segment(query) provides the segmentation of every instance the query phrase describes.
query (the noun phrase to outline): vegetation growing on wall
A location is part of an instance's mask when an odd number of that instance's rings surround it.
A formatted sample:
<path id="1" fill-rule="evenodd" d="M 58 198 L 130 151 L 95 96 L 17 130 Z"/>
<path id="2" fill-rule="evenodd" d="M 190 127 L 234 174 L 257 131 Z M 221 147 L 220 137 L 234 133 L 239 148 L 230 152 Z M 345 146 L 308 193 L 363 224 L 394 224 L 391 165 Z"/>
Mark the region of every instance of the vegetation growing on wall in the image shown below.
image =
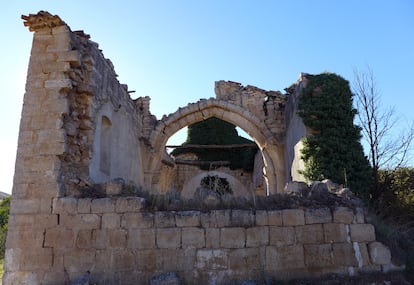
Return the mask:
<path id="1" fill-rule="evenodd" d="M 302 118 L 305 125 L 315 133 L 305 139 L 302 157 L 305 162 L 305 169 L 302 174 L 309 180 L 319 180 L 328 178 L 338 183 L 346 185 L 361 196 L 366 198 L 370 184 L 371 173 L 369 163 L 365 156 L 360 142 L 361 134 L 361 129 L 354 124 L 354 118 L 357 112 L 353 107 L 353 95 L 350 89 L 348 81 L 333 73 L 325 73 L 317 75 L 308 75 L 308 81 L 306 87 L 301 95 L 299 103 L 299 114 Z"/>
<path id="2" fill-rule="evenodd" d="M 235 125 L 217 118 L 214 117 L 198 122 L 188 126 L 187 140 L 183 145 L 189 144 L 208 145 L 218 145 L 241 144 L 249 144 L 254 142 L 238 135 Z M 171 154 L 175 156 L 181 154 L 190 152 L 196 154 L 199 160 L 204 161 L 230 161 L 230 169 L 242 169 L 249 171 L 253 169 L 254 165 L 254 157 L 258 149 L 257 145 L 253 147 L 249 147 L 226 149 L 210 149 L 188 148 L 175 149 Z M 208 169 L 210 166 L 200 166 L 204 169 Z"/>
<path id="3" fill-rule="evenodd" d="M 4 257 L 5 249 L 6 235 L 7 237 L 8 221 L 10 205 L 10 201 L 11 197 L 7 197 L 0 202 L 0 258 Z"/>
<path id="4" fill-rule="evenodd" d="M 212 176 L 208 175 L 201 180 L 200 186 L 211 190 L 215 192 L 221 196 L 227 194 L 233 194 L 233 192 L 226 178 L 219 177 L 218 175 Z"/>

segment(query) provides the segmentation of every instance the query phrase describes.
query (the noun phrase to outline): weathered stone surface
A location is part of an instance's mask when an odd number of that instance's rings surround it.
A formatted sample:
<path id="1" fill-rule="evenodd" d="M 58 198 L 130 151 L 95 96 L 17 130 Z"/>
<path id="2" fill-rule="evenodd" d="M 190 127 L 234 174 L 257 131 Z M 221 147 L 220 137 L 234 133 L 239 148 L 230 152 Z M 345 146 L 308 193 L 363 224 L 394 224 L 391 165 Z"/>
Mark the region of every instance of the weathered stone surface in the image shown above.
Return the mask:
<path id="1" fill-rule="evenodd" d="M 156 212 L 154 218 L 154 225 L 157 227 L 175 227 L 176 223 L 175 222 L 175 214 L 172 212 L 165 211 L 161 212 Z"/>
<path id="2" fill-rule="evenodd" d="M 263 267 L 264 261 L 264 255 L 259 248 L 250 248 L 246 249 L 238 249 L 230 251 L 228 256 L 229 262 L 229 269 L 241 272 L 250 271 L 253 269 L 259 269 Z"/>
<path id="3" fill-rule="evenodd" d="M 265 269 L 271 271 L 275 271 L 287 269 L 291 270 L 305 267 L 304 258 L 304 251 L 302 246 L 288 245 L 290 246 L 278 247 L 270 246 L 266 247 L 266 262 Z"/>
<path id="4" fill-rule="evenodd" d="M 194 247 L 197 248 L 201 248 L 205 247 L 206 242 L 205 239 L 205 234 L 204 229 L 200 228 L 192 227 L 190 228 L 183 228 L 182 231 L 182 247 L 185 248 L 190 248 Z"/>
<path id="5" fill-rule="evenodd" d="M 332 257 L 332 248 L 331 244 L 309 244 L 304 246 L 305 264 L 310 268 L 321 268 L 325 267 L 330 266 L 333 264 Z"/>
<path id="6" fill-rule="evenodd" d="M 375 239 L 375 228 L 370 224 L 351 224 L 350 226 L 350 230 L 351 240 L 354 242 L 367 242 L 374 241 Z"/>
<path id="7" fill-rule="evenodd" d="M 334 265 L 341 266 L 356 266 L 359 264 L 358 263 L 354 249 L 351 243 L 334 243 L 332 244 L 333 254 L 333 261 Z"/>
<path id="8" fill-rule="evenodd" d="M 101 228 L 104 229 L 106 228 L 111 229 L 118 229 L 120 226 L 120 220 L 121 222 L 120 215 L 119 215 L 115 213 L 107 213 L 102 215 L 102 223 Z"/>
<path id="9" fill-rule="evenodd" d="M 128 238 L 128 248 L 147 249 L 155 248 L 155 229 L 132 229 L 129 231 Z"/>
<path id="10" fill-rule="evenodd" d="M 232 210 L 231 213 L 231 225 L 234 227 L 250 227 L 254 225 L 254 216 L 252 211 L 244 210 Z"/>
<path id="11" fill-rule="evenodd" d="M 268 212 L 265 210 L 257 210 L 256 213 L 255 217 L 256 221 L 256 225 L 259 226 L 265 226 L 269 225 Z"/>
<path id="12" fill-rule="evenodd" d="M 295 232 L 294 227 L 282 227 L 272 226 L 270 227 L 269 228 L 269 244 L 272 245 L 279 247 L 289 245 L 293 245 L 295 242 Z"/>
<path id="13" fill-rule="evenodd" d="M 326 223 L 328 224 L 323 224 L 324 232 L 324 238 L 325 242 L 329 243 L 330 242 L 345 242 L 349 240 L 350 242 L 350 236 L 349 238 L 348 232 L 346 228 L 346 225 L 342 224 L 334 223 Z"/>
<path id="14" fill-rule="evenodd" d="M 284 226 L 291 226 L 304 225 L 305 223 L 304 211 L 300 209 L 286 209 L 282 211 L 283 223 Z"/>
<path id="15" fill-rule="evenodd" d="M 267 227 L 252 227 L 246 229 L 246 247 L 256 247 L 268 245 L 269 241 L 269 228 Z"/>
<path id="16" fill-rule="evenodd" d="M 53 228 L 46 231 L 45 236 L 44 246 L 47 247 L 65 248 L 69 248 L 73 247 L 74 243 L 74 235 L 73 230 L 59 227 L 57 228 Z"/>
<path id="17" fill-rule="evenodd" d="M 175 216 L 176 224 L 179 227 L 196 227 L 200 226 L 200 212 L 196 211 L 183 211 L 181 212 L 177 212 Z"/>
<path id="18" fill-rule="evenodd" d="M 305 212 L 305 223 L 308 224 L 315 224 L 328 223 L 332 222 L 332 217 L 331 212 L 329 208 L 320 208 L 318 209 L 307 209 Z"/>
<path id="19" fill-rule="evenodd" d="M 282 211 L 281 211 L 269 210 L 271 211 L 267 211 L 268 219 L 268 225 L 273 226 L 281 226 L 283 222 L 282 217 Z"/>
<path id="20" fill-rule="evenodd" d="M 91 203 L 91 213 L 113 213 L 115 210 L 115 200 L 114 200 L 110 198 L 101 198 L 99 199 L 93 199 Z"/>
<path id="21" fill-rule="evenodd" d="M 345 207 L 337 207 L 333 212 L 333 219 L 335 223 L 351 224 L 353 222 L 354 218 L 354 214 L 352 209 Z"/>
<path id="22" fill-rule="evenodd" d="M 121 222 L 121 227 L 125 229 L 144 228 L 149 228 L 154 226 L 154 215 L 151 213 L 146 212 L 144 213 L 126 213 L 122 215 Z"/>
<path id="23" fill-rule="evenodd" d="M 379 242 L 372 242 L 368 244 L 368 245 L 370 257 L 373 264 L 382 265 L 390 264 L 391 260 L 391 253 L 389 249 L 386 246 Z"/>
<path id="24" fill-rule="evenodd" d="M 198 250 L 197 253 L 196 267 L 199 269 L 210 270 L 216 270 L 227 269 L 228 263 L 228 252 L 224 250 L 218 249 L 207 249 L 203 250 Z"/>
<path id="25" fill-rule="evenodd" d="M 226 248 L 241 248 L 245 247 L 246 243 L 246 233 L 244 228 L 221 228 L 220 233 L 220 243 L 221 247 Z"/>
<path id="26" fill-rule="evenodd" d="M 206 228 L 205 230 L 206 248 L 213 248 L 211 249 L 219 248 L 220 246 L 220 229 L 218 228 Z"/>
<path id="27" fill-rule="evenodd" d="M 120 197 L 116 199 L 116 212 L 118 213 L 135 212 L 139 212 L 145 205 L 145 199 L 144 199 L 140 197 Z"/>
<path id="28" fill-rule="evenodd" d="M 301 244 L 310 244 L 323 243 L 324 239 L 324 233 L 323 229 L 322 224 L 310 224 L 312 225 L 299 226 L 295 227 L 295 231 L 296 241 Z"/>
<path id="29" fill-rule="evenodd" d="M 175 228 L 160 228 L 156 230 L 156 235 L 157 247 L 160 248 L 170 248 L 168 249 L 180 248 L 181 244 L 181 229 Z"/>

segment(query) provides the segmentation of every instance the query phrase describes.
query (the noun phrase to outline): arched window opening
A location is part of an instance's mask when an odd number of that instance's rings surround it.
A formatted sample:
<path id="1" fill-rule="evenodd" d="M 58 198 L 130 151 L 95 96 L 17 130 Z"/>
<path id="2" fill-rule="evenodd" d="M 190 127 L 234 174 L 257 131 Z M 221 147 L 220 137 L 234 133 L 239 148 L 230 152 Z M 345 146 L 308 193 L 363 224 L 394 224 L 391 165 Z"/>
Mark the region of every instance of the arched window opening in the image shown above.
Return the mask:
<path id="1" fill-rule="evenodd" d="M 105 116 L 102 116 L 101 121 L 100 143 L 100 171 L 109 176 L 110 175 L 111 163 L 111 128 L 112 124 L 109 118 Z"/>

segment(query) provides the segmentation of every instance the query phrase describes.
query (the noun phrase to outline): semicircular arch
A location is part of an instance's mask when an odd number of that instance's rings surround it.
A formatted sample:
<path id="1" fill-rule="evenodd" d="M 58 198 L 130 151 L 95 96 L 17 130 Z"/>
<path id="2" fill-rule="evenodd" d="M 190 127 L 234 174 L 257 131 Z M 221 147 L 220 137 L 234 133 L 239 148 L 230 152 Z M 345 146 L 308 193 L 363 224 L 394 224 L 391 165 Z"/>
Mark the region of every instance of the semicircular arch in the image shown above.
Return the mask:
<path id="1" fill-rule="evenodd" d="M 279 171 L 284 167 L 284 157 L 278 149 L 281 145 L 274 137 L 271 132 L 263 122 L 248 110 L 240 106 L 227 101 L 214 99 L 208 99 L 189 104 L 185 108 L 180 108 L 175 112 L 160 120 L 158 124 L 151 134 L 149 141 L 152 149 L 152 153 L 147 165 L 147 171 L 148 175 L 155 175 L 160 168 L 162 157 L 165 153 L 165 147 L 168 140 L 171 136 L 179 130 L 187 126 L 209 118 L 214 117 L 231 123 L 241 128 L 249 134 L 255 141 L 262 153 L 265 166 L 266 178 L 268 186 L 268 193 L 274 193 L 281 190 L 279 180 L 284 181 L 284 172 Z M 154 181 L 147 178 L 146 181 Z M 282 175 L 283 177 L 275 177 Z"/>

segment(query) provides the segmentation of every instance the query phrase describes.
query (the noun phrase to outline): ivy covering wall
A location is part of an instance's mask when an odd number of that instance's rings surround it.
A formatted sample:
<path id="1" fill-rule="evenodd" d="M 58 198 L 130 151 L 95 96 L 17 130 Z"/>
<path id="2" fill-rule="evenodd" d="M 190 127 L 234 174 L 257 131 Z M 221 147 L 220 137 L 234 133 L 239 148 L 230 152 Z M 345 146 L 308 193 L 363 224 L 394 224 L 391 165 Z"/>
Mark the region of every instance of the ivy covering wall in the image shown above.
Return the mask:
<path id="1" fill-rule="evenodd" d="M 219 145 L 242 144 L 253 144 L 254 142 L 238 135 L 236 126 L 226 121 L 213 117 L 202 121 L 198 122 L 188 126 L 187 139 L 183 146 L 187 144 L 206 145 Z M 225 149 L 214 149 L 182 148 L 173 150 L 171 154 L 174 156 L 185 153 L 195 153 L 200 161 L 230 161 L 230 169 L 243 169 L 247 171 L 253 170 L 254 164 L 254 157 L 258 149 L 257 145 L 253 147 L 248 147 Z M 201 166 L 201 168 L 208 169 L 210 166 Z"/>
<path id="2" fill-rule="evenodd" d="M 364 198 L 371 183 L 371 174 L 369 162 L 365 156 L 360 142 L 362 129 L 354 124 L 354 118 L 358 111 L 353 106 L 353 95 L 350 89 L 348 81 L 333 73 L 325 73 L 317 75 L 307 75 L 308 82 L 300 97 L 299 106 L 299 113 L 305 125 L 312 130 L 313 134 L 305 139 L 302 157 L 305 163 L 303 174 L 307 179 L 312 180 L 330 179 L 338 183 L 346 185 L 359 194 Z"/>

